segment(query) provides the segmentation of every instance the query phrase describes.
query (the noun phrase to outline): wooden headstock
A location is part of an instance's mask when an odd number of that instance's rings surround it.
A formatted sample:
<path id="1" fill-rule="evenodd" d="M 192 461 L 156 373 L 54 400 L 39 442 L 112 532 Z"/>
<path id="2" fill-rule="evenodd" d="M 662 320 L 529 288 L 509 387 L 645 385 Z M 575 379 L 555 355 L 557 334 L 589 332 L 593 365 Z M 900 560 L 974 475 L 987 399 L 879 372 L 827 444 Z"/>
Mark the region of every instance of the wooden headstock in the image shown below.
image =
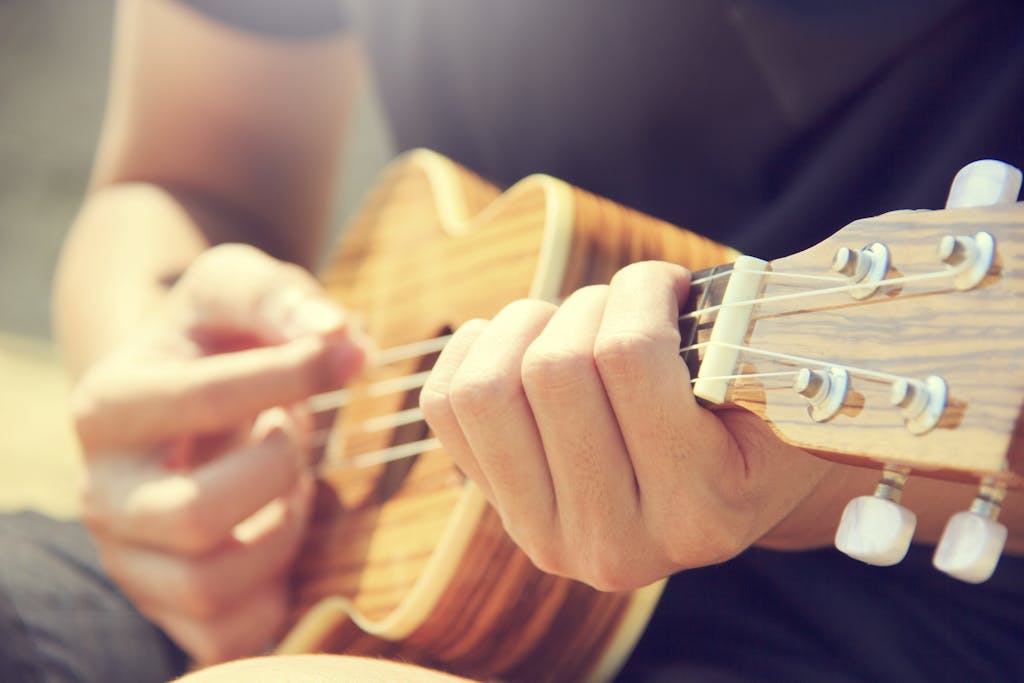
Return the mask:
<path id="1" fill-rule="evenodd" d="M 1012 487 L 1024 486 L 1024 460 L 1020 437 L 1024 381 L 1024 205 L 1006 205 L 988 208 L 900 212 L 852 223 L 813 248 L 769 263 L 770 275 L 763 276 L 747 334 L 738 358 L 737 373 L 770 374 L 732 382 L 724 401 L 752 410 L 770 423 L 781 438 L 804 449 L 838 460 L 905 466 L 928 475 L 979 479 L 994 477 Z M 972 239 L 980 232 L 994 237 L 994 256 L 975 285 L 955 284 L 969 266 L 943 263 L 938 252 L 943 238 L 962 235 Z M 827 373 L 831 369 L 844 370 L 849 386 L 833 415 L 812 417 L 812 402 L 792 388 L 796 372 Z M 878 280 L 848 290 L 848 277 L 831 269 L 836 254 L 858 253 L 874 244 L 885 244 L 889 262 Z M 932 389 L 933 399 L 942 404 L 931 426 L 928 419 L 908 418 L 903 408 L 891 404 L 894 387 L 902 379 L 912 392 Z M 940 386 L 939 377 L 946 388 L 945 401 L 934 395 Z"/>
<path id="2" fill-rule="evenodd" d="M 879 466 L 884 471 L 874 494 L 857 497 L 847 505 L 837 530 L 836 547 L 870 564 L 891 565 L 903 560 L 913 536 L 917 517 L 898 503 L 909 474 L 979 482 L 980 488 L 969 510 L 954 514 L 945 528 L 933 559 L 937 568 L 964 581 L 981 582 L 990 578 L 1007 539 L 1007 528 L 996 521 L 1007 488 L 1024 488 L 1024 338 L 1024 204 L 1014 203 L 1022 183 L 1020 170 L 988 159 L 965 167 L 954 181 L 945 211 L 902 211 L 852 223 L 812 249 L 768 263 L 754 259 L 737 261 L 716 304 L 695 315 L 715 315 L 714 324 L 696 326 L 702 358 L 694 393 L 712 404 L 742 406 L 763 418 L 785 442 L 833 460 Z"/>

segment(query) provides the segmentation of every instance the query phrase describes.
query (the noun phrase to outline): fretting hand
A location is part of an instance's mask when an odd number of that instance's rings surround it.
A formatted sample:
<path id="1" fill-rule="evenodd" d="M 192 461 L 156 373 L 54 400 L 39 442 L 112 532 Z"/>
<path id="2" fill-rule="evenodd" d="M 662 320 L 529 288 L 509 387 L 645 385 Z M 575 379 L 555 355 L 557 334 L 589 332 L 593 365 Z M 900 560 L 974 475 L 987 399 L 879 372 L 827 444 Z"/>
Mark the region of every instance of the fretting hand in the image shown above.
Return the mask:
<path id="1" fill-rule="evenodd" d="M 361 367 L 365 353 L 347 329 L 345 313 L 329 301 L 309 273 L 244 245 L 216 246 L 200 256 L 167 295 L 160 310 L 133 337 L 94 366 L 80 381 L 73 395 L 76 427 L 85 450 L 88 476 L 83 515 L 95 537 L 105 567 L 130 598 L 201 665 L 256 653 L 279 633 L 286 611 L 285 575 L 297 551 L 308 516 L 312 481 L 306 467 L 307 418 L 298 406 L 312 394 L 336 388 Z"/>
<path id="2" fill-rule="evenodd" d="M 449 453 L 495 507 L 510 535 L 542 570 L 576 578 L 604 590 L 633 589 L 681 569 L 725 561 L 763 537 L 816 488 L 832 465 L 779 442 L 758 418 L 738 410 L 708 411 L 695 401 L 687 368 L 679 356 L 678 315 L 688 289 L 689 272 L 672 264 L 647 261 L 621 270 L 608 286 L 587 287 L 574 293 L 560 306 L 526 299 L 507 306 L 492 321 L 474 320 L 462 326 L 442 353 L 420 398 L 428 422 Z"/>

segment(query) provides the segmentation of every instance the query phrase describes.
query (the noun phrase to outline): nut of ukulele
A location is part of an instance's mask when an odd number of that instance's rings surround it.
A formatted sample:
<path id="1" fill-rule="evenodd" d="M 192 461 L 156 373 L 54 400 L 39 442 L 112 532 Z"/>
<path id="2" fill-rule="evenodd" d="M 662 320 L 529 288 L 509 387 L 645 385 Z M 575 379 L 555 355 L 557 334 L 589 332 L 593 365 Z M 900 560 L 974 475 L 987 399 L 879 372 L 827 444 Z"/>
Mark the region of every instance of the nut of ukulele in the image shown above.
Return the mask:
<path id="1" fill-rule="evenodd" d="M 877 566 L 892 566 L 902 561 L 908 551 L 916 525 L 916 516 L 913 512 L 898 504 L 907 475 L 907 471 L 897 468 L 887 468 L 873 496 L 860 496 L 850 501 L 844 510 L 835 537 L 835 545 L 838 550 L 860 561 Z"/>
<path id="2" fill-rule="evenodd" d="M 960 580 L 971 583 L 980 583 L 989 579 L 993 573 L 1006 543 L 1008 533 L 1007 528 L 996 520 L 1005 490 L 996 486 L 984 484 L 968 510 L 954 514 L 947 523 L 933 558 L 933 565 L 938 569 Z"/>

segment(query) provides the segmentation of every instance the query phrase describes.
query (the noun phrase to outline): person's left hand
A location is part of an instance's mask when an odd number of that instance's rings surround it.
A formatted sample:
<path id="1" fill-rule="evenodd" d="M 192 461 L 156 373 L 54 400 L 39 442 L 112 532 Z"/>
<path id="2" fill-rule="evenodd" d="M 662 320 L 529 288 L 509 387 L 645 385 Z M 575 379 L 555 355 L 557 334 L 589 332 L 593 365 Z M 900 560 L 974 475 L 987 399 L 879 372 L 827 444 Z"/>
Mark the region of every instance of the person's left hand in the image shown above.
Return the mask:
<path id="1" fill-rule="evenodd" d="M 559 307 L 531 299 L 507 305 L 492 321 L 474 320 L 462 326 L 444 350 L 421 394 L 421 405 L 430 426 L 459 466 L 479 487 L 500 515 L 506 530 L 541 570 L 576 578 L 604 591 L 637 588 L 680 569 L 723 562 L 750 546 L 790 514 L 820 483 L 832 465 L 780 442 L 759 419 L 743 410 L 709 411 L 695 401 L 686 364 L 679 357 L 678 317 L 689 287 L 689 271 L 669 263 L 647 262 L 625 267 L 608 286 L 591 286 L 575 292 Z"/>

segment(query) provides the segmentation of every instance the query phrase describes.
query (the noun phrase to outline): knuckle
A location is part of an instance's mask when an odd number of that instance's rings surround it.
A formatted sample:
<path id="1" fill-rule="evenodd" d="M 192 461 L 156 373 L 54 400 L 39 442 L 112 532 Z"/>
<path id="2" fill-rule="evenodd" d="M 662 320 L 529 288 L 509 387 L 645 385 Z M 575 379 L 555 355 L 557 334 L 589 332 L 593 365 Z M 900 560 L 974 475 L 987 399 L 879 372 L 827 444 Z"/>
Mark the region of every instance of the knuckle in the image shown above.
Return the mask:
<path id="1" fill-rule="evenodd" d="M 639 535 L 629 533 L 626 528 L 606 520 L 588 520 L 580 516 L 572 526 L 570 536 L 572 577 L 602 592 L 612 592 L 631 589 L 638 586 L 636 557 L 646 554 L 637 549 Z"/>
<path id="2" fill-rule="evenodd" d="M 621 332 L 616 334 L 600 336 L 595 342 L 594 352 L 595 362 L 602 377 L 617 378 L 615 377 L 631 376 L 643 371 L 649 364 L 657 349 L 669 340 L 659 339 L 649 334 L 634 332 Z M 678 347 L 678 340 L 674 342 Z"/>
<path id="3" fill-rule="evenodd" d="M 616 286 L 626 281 L 647 281 L 655 278 L 660 280 L 668 274 L 678 276 L 688 272 L 686 268 L 677 264 L 663 261 L 649 260 L 635 262 L 627 265 L 615 273 L 611 280 L 611 286 Z"/>
<path id="4" fill-rule="evenodd" d="M 555 305 L 549 302 L 538 299 L 519 299 L 506 305 L 498 315 L 504 317 L 512 317 L 519 319 L 548 318 L 557 308 Z"/>
<path id="5" fill-rule="evenodd" d="M 427 423 L 433 428 L 451 423 L 455 414 L 447 391 L 428 381 L 420 392 L 419 401 L 419 406 Z"/>
<path id="6" fill-rule="evenodd" d="M 575 393 L 581 387 L 585 377 L 594 371 L 594 358 L 588 354 L 568 349 L 559 349 L 533 344 L 525 352 L 521 366 L 521 375 L 524 386 L 537 393 L 550 395 L 554 398 Z"/>
<path id="7" fill-rule="evenodd" d="M 490 321 L 484 318 L 473 318 L 464 322 L 452 333 L 452 337 L 448 344 L 465 335 L 474 335 L 480 332 L 490 324 Z"/>
<path id="8" fill-rule="evenodd" d="M 636 573 L 626 560 L 623 553 L 613 551 L 592 555 L 592 559 L 588 562 L 580 577 L 582 581 L 598 591 L 607 592 L 617 592 L 631 590 L 639 587 L 644 583 L 637 578 Z"/>
<path id="9" fill-rule="evenodd" d="M 571 300 L 583 298 L 597 298 L 602 299 L 606 297 L 610 288 L 608 284 L 593 284 L 581 287 L 575 290 L 568 296 L 563 304 Z"/>
<path id="10" fill-rule="evenodd" d="M 637 276 L 650 272 L 653 268 L 657 267 L 657 261 L 638 261 L 627 265 L 617 271 L 613 276 L 610 282 L 612 286 L 617 284 L 624 280 L 633 278 Z"/>
<path id="11" fill-rule="evenodd" d="M 562 547 L 553 539 L 541 537 L 526 541 L 522 541 L 520 546 L 531 561 L 539 570 L 545 573 L 558 576 L 569 576 L 568 567 Z"/>
<path id="12" fill-rule="evenodd" d="M 470 418 L 484 417 L 502 411 L 521 394 L 522 388 L 518 381 L 506 373 L 495 371 L 488 372 L 458 373 L 452 382 L 449 391 L 449 400 L 455 415 Z"/>

